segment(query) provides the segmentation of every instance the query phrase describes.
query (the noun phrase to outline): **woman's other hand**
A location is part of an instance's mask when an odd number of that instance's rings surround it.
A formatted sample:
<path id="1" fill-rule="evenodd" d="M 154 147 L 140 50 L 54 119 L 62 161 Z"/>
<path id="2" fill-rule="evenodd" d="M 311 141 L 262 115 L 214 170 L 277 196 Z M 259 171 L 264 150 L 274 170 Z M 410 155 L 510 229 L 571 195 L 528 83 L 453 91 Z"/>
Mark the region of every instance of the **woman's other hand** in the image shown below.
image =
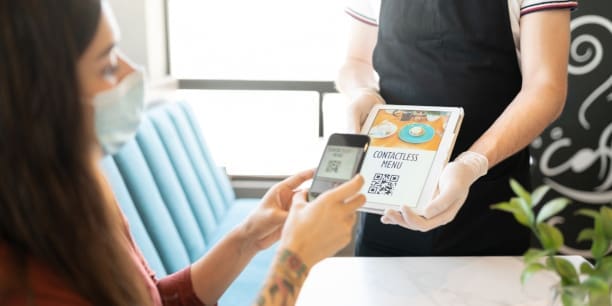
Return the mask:
<path id="1" fill-rule="evenodd" d="M 251 248 L 256 252 L 268 248 L 280 238 L 281 234 L 281 230 L 291 207 L 292 199 L 297 189 L 300 185 L 313 177 L 314 170 L 307 170 L 290 177 L 273 186 L 264 196 L 261 203 L 258 206 L 249 216 L 241 226 L 246 242 L 245 247 Z"/>
<path id="2" fill-rule="evenodd" d="M 364 204 L 366 200 L 365 196 L 359 192 L 364 184 L 364 179 L 360 174 L 356 177 L 334 189 L 327 191 L 311 202 L 307 203 L 307 193 L 303 191 L 297 192 L 293 197 L 293 205 L 283 229 L 280 250 L 286 249 L 298 255 L 307 267 L 311 267 L 321 260 L 336 253 L 351 241 L 352 229 L 356 220 L 356 210 Z"/>

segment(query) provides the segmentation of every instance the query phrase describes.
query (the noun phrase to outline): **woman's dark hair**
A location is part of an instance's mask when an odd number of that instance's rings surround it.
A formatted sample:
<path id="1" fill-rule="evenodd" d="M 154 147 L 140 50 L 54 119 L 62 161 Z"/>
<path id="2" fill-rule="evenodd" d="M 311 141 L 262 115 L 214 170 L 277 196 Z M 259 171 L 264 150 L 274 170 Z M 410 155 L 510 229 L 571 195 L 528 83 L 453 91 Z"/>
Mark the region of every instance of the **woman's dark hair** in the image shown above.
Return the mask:
<path id="1" fill-rule="evenodd" d="M 101 0 L 0 0 L 0 243 L 8 245 L 17 256 L 31 256 L 45 263 L 66 280 L 75 291 L 95 305 L 142 305 L 151 303 L 143 277 L 129 253 L 129 239 L 114 200 L 105 191 L 94 149 L 96 143 L 93 125 L 93 107 L 82 100 L 77 73 L 77 62 L 96 34 L 102 15 Z"/>

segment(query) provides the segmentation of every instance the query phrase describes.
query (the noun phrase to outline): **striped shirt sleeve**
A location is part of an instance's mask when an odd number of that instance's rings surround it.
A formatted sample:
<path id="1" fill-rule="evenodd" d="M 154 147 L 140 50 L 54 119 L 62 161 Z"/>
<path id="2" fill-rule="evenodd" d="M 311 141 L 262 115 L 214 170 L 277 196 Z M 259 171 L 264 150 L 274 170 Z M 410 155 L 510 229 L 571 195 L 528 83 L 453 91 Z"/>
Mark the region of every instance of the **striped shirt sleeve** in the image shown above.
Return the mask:
<path id="1" fill-rule="evenodd" d="M 523 0 L 521 4 L 521 8 L 520 13 L 521 16 L 531 13 L 544 10 L 555 9 L 575 9 L 578 5 L 578 1 L 564 0 L 551 1 L 549 0 Z"/>
<path id="2" fill-rule="evenodd" d="M 345 8 L 345 12 L 350 16 L 366 24 L 374 26 L 378 26 L 378 19 L 380 8 L 380 0 L 349 0 Z"/>

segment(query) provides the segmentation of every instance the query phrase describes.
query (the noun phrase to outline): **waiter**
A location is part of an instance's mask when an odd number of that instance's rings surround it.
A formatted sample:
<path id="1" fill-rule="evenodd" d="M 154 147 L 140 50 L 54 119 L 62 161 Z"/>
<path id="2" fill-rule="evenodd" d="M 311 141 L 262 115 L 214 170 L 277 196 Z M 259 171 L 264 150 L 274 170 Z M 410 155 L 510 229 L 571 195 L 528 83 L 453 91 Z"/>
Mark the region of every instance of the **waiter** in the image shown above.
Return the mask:
<path id="1" fill-rule="evenodd" d="M 438 185 L 439 192 L 428 206 L 424 216 L 415 215 L 407 206 L 399 210 L 387 210 L 384 215 L 364 214 L 357 234 L 356 256 L 439 256 L 520 255 L 529 247 L 530 234 L 527 229 L 516 222 L 510 214 L 489 209 L 492 204 L 508 200 L 514 196 L 509 186 L 509 179 L 513 178 L 530 189 L 528 144 L 561 114 L 566 99 L 568 54 L 570 37 L 570 10 L 577 6 L 577 1 L 514 0 L 352 0 L 346 10 L 352 17 L 350 38 L 346 61 L 340 71 L 336 82 L 339 90 L 348 96 L 351 102 L 349 118 L 353 131 L 359 131 L 373 105 L 381 103 L 464 107 L 465 116 L 450 162 L 442 172 Z"/>

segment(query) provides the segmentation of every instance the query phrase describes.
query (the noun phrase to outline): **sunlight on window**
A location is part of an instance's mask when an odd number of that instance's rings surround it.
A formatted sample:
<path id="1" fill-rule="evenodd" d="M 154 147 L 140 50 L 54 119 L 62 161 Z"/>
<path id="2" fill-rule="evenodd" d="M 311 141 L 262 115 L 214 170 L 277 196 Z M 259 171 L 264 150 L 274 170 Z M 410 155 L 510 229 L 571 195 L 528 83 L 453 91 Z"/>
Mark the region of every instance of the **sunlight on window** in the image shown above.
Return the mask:
<path id="1" fill-rule="evenodd" d="M 317 0 L 298 1 L 276 0 L 251 1 L 247 0 L 225 0 L 221 1 L 203 0 L 169 0 L 170 52 L 172 76 L 181 79 L 216 79 L 330 81 L 334 79 L 344 52 L 346 37 L 346 23 L 347 17 L 343 11 L 343 1 Z"/>
<path id="2" fill-rule="evenodd" d="M 347 36 L 346 27 L 349 17 L 343 11 L 344 2 L 324 0 L 294 1 L 268 0 L 255 1 L 237 0 L 213 1 L 209 0 L 168 0 L 171 75 L 178 79 L 245 80 L 298 81 L 333 81 L 344 55 Z M 316 167 L 326 138 L 330 133 L 344 127 L 346 121 L 340 114 L 346 109 L 331 96 L 324 98 L 325 138 L 319 138 L 319 94 L 315 92 L 297 91 L 181 90 L 179 95 L 191 104 L 201 124 L 204 135 L 217 162 L 225 167 L 230 175 L 267 176 L 288 175 L 304 169 Z"/>
<path id="3" fill-rule="evenodd" d="M 183 90 L 179 90 L 180 98 L 189 101 L 217 164 L 224 166 L 230 175 L 264 176 L 288 175 L 316 166 L 322 150 L 323 140 L 318 137 L 318 94 L 313 92 L 267 91 Z"/>

